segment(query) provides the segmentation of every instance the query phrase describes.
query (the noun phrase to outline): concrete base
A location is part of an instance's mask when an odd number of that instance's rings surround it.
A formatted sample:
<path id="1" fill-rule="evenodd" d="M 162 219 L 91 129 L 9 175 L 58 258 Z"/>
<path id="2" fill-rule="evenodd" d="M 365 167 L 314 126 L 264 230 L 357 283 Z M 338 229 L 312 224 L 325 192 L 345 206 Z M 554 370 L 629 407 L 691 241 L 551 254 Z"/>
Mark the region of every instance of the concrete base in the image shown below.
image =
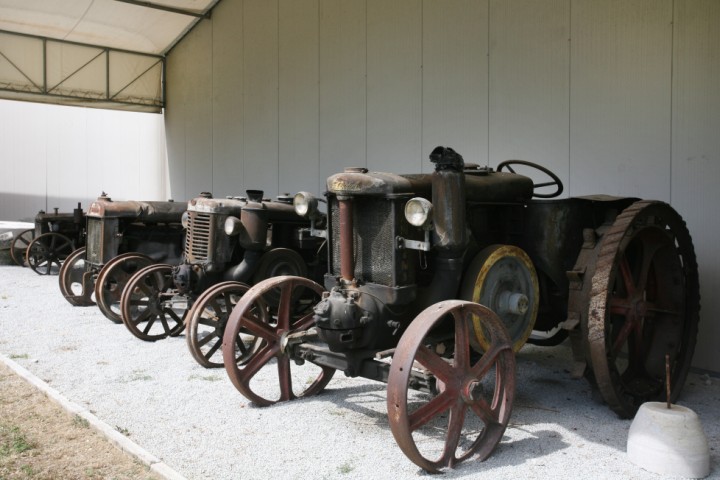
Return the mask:
<path id="1" fill-rule="evenodd" d="M 704 478 L 710 474 L 710 458 L 707 440 L 698 416 L 692 410 L 673 404 L 669 410 L 664 402 L 648 402 L 641 406 L 629 430 L 627 445 L 627 455 L 631 462 L 648 471 L 667 476 L 690 478 Z"/>

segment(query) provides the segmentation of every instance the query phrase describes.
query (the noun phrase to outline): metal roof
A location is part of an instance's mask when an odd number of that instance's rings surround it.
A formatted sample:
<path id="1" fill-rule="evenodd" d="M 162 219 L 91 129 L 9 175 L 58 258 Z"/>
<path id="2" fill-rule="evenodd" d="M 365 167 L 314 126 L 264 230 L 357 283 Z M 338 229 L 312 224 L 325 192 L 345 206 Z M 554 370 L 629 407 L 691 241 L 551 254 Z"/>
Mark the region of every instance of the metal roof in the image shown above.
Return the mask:
<path id="1" fill-rule="evenodd" d="M 159 112 L 164 105 L 163 75 L 165 55 L 201 19 L 208 16 L 218 0 L 0 0 L 0 98 L 109 108 Z"/>

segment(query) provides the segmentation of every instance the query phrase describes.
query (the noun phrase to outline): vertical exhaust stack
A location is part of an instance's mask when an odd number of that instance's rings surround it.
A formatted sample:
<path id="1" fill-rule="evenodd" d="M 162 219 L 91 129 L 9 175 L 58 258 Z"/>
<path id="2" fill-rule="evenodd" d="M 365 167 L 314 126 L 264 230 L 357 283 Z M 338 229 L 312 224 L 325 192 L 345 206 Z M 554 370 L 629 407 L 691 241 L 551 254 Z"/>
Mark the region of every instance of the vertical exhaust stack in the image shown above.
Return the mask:
<path id="1" fill-rule="evenodd" d="M 451 148 L 439 146 L 433 150 L 430 156 L 431 162 L 435 164 L 435 171 L 432 176 L 432 202 L 434 210 L 434 226 L 433 239 L 435 248 L 447 257 L 456 257 L 462 255 L 468 244 L 468 237 L 466 231 L 466 219 L 465 210 L 466 200 L 465 191 L 464 162 L 463 157 Z"/>

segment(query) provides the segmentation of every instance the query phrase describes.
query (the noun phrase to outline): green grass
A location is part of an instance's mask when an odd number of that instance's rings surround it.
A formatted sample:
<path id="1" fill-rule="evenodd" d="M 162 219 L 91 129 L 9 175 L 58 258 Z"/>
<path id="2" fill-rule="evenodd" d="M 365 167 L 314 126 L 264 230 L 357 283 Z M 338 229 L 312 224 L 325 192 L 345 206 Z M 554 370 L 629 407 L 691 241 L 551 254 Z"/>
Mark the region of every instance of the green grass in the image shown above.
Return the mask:
<path id="1" fill-rule="evenodd" d="M 0 425 L 0 458 L 8 457 L 15 454 L 20 454 L 32 449 L 36 446 L 29 441 L 22 431 L 16 426 L 12 426 Z"/>
<path id="2" fill-rule="evenodd" d="M 87 428 L 90 426 L 88 420 L 84 418 L 79 415 L 75 415 L 73 418 L 73 424 L 78 427 Z"/>
<path id="3" fill-rule="evenodd" d="M 10 354 L 9 357 L 11 359 L 28 359 L 30 355 L 26 354 Z"/>

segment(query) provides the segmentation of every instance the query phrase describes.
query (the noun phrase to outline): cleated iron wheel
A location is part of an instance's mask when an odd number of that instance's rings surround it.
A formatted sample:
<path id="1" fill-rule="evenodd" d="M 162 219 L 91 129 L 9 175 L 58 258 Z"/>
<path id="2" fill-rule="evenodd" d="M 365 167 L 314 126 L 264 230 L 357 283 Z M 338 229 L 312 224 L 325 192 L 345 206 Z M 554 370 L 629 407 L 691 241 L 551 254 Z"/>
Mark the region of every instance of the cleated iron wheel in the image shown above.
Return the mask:
<path id="1" fill-rule="evenodd" d="M 171 336 L 177 336 L 185 329 L 184 319 L 187 312 L 187 297 L 178 294 L 175 288 L 172 273 L 172 266 L 164 264 L 154 264 L 141 269 L 130 278 L 123 290 L 120 302 L 123 323 L 132 334 L 143 341 L 155 341 Z"/>
<path id="2" fill-rule="evenodd" d="M 231 312 L 242 296 L 249 290 L 249 286 L 240 282 L 228 281 L 213 286 L 198 297 L 188 314 L 186 338 L 190 352 L 195 360 L 202 366 L 206 368 L 216 368 L 224 366 L 221 349 L 224 335 Z M 235 340 L 236 344 L 235 363 L 239 365 L 246 363 L 257 350 L 261 342 L 259 338 L 246 332 L 242 328 Z M 266 308 L 257 313 L 261 316 L 267 313 Z M 261 323 L 269 323 L 268 318 L 260 318 Z"/>
<path id="3" fill-rule="evenodd" d="M 69 255 L 73 252 L 74 248 L 73 241 L 64 235 L 58 233 L 50 232 L 39 236 L 32 241 L 27 248 L 25 257 L 27 263 L 32 270 L 41 275 L 54 275 L 58 274 L 62 264 Z"/>
<path id="4" fill-rule="evenodd" d="M 264 280 L 247 291 L 232 311 L 224 334 L 222 348 L 225 368 L 234 386 L 247 398 L 257 405 L 265 406 L 280 402 L 314 395 L 322 391 L 335 373 L 335 369 L 317 365 L 290 357 L 286 341 L 291 335 L 303 332 L 313 326 L 314 318 L 313 308 L 319 300 L 324 288 L 314 282 L 303 277 L 282 276 Z M 237 352 L 236 339 L 240 333 L 246 333 L 260 338 L 262 343 L 258 350 L 242 366 L 235 362 Z M 278 308 L 271 307 L 264 297 L 269 294 L 273 299 L 278 293 L 279 303 Z"/>
<path id="5" fill-rule="evenodd" d="M 459 300 L 452 300 L 438 303 L 427 308 L 416 317 L 402 336 L 394 353 L 389 374 L 387 404 L 390 427 L 397 443 L 409 459 L 428 472 L 437 473 L 446 467 L 452 468 L 460 462 L 476 455 L 480 461 L 485 460 L 492 452 L 501 439 L 508 423 L 512 409 L 515 389 L 515 358 L 510 337 L 498 316 L 489 309 L 476 303 Z M 480 318 L 490 342 L 489 348 L 481 357 L 475 355 L 470 343 L 474 316 Z M 425 378 L 430 378 L 430 393 L 411 390 Z"/>
<path id="6" fill-rule="evenodd" d="M 624 210 L 602 237 L 592 281 L 587 326 L 587 348 L 595 380 L 604 399 L 620 417 L 631 418 L 643 402 L 665 398 L 666 380 L 665 356 L 669 354 L 671 395 L 669 400 L 674 402 L 680 393 L 690 367 L 696 341 L 699 316 L 699 290 L 697 264 L 691 237 L 680 215 L 667 204 L 655 201 L 638 201 Z"/>
<path id="7" fill-rule="evenodd" d="M 95 300 L 100 310 L 107 318 L 115 323 L 122 323 L 122 319 L 120 306 L 120 302 L 123 290 L 132 275 L 141 269 L 153 263 L 151 259 L 143 254 L 135 253 L 126 253 L 115 257 L 108 261 L 99 272 L 95 285 Z"/>
<path id="8" fill-rule="evenodd" d="M 73 306 L 90 306 L 95 304 L 91 297 L 93 293 L 92 272 L 87 271 L 88 264 L 86 262 L 86 247 L 81 247 L 68 256 L 59 271 L 59 286 L 64 298 Z"/>
<path id="9" fill-rule="evenodd" d="M 22 232 L 17 236 L 13 240 L 10 251 L 11 257 L 16 264 L 20 266 L 27 266 L 25 256 L 28 247 L 33 240 L 35 232 L 34 229 L 29 229 Z"/>

